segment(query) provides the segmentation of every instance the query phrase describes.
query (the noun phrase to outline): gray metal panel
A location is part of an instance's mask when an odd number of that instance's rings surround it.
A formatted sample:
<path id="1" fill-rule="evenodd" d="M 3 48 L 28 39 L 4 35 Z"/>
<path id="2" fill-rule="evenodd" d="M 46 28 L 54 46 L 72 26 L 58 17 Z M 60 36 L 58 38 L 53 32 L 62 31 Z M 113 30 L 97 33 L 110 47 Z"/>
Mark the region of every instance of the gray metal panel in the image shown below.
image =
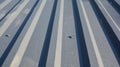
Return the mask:
<path id="1" fill-rule="evenodd" d="M 120 25 L 119 20 L 120 22 L 120 15 L 119 11 L 120 6 L 118 5 L 120 1 L 118 0 L 86 0 L 13 0 L 9 2 L 10 1 L 8 0 L 0 0 L 0 8 L 3 7 L 0 11 L 0 67 L 16 67 L 17 65 L 20 67 L 56 67 L 55 64 L 57 61 L 57 67 L 119 67 L 120 65 L 120 33 L 119 29 Z M 61 5 L 64 5 L 63 12 L 63 16 L 59 14 L 63 11 L 62 10 Z M 60 20 L 61 16 L 63 19 L 63 27 L 59 24 L 61 23 L 62 25 L 62 19 Z M 55 54 L 57 50 L 59 52 L 59 49 L 59 48 L 61 49 L 60 53 Z M 62 41 L 58 41 L 56 40 L 62 37 Z M 59 46 L 61 45 L 62 46 L 57 49 L 56 49 L 59 44 Z M 58 36 L 58 32 L 63 34 Z M 115 24 L 117 24 L 118 28 L 117 28 Z M 28 36 L 26 38 L 26 35 L 30 35 Z M 34 32 L 29 32 L 29 31 L 33 31 Z M 33 24 L 38 23 L 35 25 Z M 55 57 L 60 56 L 57 58 Z M 7 4 L 8 1 L 9 3 Z"/>

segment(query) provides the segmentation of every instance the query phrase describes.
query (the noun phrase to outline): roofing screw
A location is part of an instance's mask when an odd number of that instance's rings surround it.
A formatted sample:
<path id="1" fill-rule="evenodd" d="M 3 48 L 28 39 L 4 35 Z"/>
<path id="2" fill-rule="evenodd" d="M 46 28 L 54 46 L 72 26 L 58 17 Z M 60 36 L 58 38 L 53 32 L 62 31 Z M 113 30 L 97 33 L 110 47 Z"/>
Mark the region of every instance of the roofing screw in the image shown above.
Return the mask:
<path id="1" fill-rule="evenodd" d="M 69 36 L 67 37 L 71 39 L 72 37 L 73 36 Z"/>
<path id="2" fill-rule="evenodd" d="M 8 34 L 4 35 L 7 37 L 10 37 L 10 35 Z"/>

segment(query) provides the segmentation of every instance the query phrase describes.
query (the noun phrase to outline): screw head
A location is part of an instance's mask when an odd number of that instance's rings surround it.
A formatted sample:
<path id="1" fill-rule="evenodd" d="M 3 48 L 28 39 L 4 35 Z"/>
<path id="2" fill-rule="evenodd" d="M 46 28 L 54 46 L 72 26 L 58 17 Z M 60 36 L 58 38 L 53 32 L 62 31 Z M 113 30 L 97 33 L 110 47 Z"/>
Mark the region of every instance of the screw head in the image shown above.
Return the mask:
<path id="1" fill-rule="evenodd" d="M 73 36 L 69 36 L 67 37 L 71 39 L 72 37 Z"/>
<path id="2" fill-rule="evenodd" d="M 10 34 L 7 34 L 4 36 L 9 37 L 10 37 Z"/>

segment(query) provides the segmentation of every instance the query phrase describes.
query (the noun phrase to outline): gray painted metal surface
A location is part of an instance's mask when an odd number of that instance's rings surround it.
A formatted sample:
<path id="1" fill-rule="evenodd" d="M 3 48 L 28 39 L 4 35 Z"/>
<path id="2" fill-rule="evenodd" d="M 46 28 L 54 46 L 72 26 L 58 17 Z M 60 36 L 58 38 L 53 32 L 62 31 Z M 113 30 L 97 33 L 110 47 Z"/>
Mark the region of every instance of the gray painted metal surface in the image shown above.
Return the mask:
<path id="1" fill-rule="evenodd" d="M 120 67 L 120 0 L 0 0 L 0 67 Z"/>

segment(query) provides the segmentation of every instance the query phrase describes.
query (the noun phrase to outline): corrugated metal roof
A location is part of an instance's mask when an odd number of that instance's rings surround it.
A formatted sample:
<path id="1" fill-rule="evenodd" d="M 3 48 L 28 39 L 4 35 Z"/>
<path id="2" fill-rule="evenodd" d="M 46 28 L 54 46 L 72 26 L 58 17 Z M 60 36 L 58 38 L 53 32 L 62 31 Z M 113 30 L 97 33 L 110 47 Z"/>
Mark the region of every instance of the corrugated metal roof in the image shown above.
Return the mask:
<path id="1" fill-rule="evenodd" d="M 0 0 L 0 67 L 120 67 L 120 13 L 120 0 Z"/>

